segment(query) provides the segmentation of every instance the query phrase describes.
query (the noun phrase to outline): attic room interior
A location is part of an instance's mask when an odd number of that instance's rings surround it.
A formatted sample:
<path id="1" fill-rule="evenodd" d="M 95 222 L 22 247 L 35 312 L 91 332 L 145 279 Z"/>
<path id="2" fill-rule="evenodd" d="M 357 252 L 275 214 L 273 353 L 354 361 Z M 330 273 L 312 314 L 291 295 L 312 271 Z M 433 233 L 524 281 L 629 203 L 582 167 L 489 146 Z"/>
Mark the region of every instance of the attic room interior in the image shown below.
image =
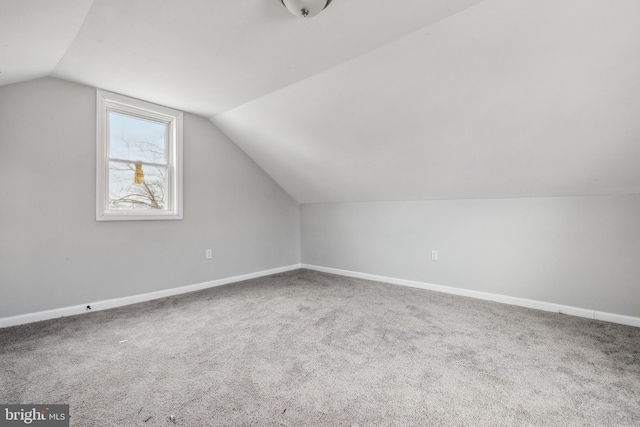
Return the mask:
<path id="1" fill-rule="evenodd" d="M 44 414 L 72 426 L 389 426 L 640 425 L 640 24 L 640 3 L 634 0 L 404 0 L 232 0 L 0 0 L 0 425 L 50 425 Z"/>

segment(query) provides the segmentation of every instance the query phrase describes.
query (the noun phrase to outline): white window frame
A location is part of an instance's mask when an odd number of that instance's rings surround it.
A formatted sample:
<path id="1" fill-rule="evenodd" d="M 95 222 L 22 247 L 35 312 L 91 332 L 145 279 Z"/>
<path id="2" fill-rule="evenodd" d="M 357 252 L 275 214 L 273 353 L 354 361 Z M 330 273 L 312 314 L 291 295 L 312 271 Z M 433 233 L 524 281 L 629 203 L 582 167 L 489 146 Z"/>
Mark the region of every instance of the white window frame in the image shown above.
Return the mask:
<path id="1" fill-rule="evenodd" d="M 97 88 L 97 109 L 96 132 L 97 147 L 96 172 L 96 221 L 148 220 L 181 220 L 183 216 L 183 163 L 182 159 L 183 149 L 183 113 L 177 110 L 102 90 Z M 110 112 L 114 112 L 130 116 L 168 124 L 168 208 L 162 210 L 110 209 L 108 197 L 109 173 L 109 137 L 108 116 Z"/>

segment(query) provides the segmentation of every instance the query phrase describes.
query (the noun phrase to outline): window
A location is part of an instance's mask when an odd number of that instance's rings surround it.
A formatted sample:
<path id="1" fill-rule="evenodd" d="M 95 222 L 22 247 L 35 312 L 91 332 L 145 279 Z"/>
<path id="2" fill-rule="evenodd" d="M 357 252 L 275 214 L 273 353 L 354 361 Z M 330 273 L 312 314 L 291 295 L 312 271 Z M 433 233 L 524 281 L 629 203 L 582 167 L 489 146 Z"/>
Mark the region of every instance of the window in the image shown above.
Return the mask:
<path id="1" fill-rule="evenodd" d="M 97 221 L 118 220 L 159 220 L 182 219 L 182 112 L 97 89 L 97 208 L 96 217 Z"/>

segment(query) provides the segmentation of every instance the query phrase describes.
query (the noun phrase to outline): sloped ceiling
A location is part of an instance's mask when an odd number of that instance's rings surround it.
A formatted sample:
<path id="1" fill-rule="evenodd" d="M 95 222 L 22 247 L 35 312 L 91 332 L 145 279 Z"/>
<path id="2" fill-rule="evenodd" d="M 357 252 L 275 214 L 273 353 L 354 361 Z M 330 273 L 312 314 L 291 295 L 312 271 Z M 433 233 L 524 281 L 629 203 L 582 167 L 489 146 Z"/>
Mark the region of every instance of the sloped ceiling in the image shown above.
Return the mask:
<path id="1" fill-rule="evenodd" d="M 50 75 L 76 36 L 93 2 L 92 0 L 1 0 L 0 5 L 0 86 Z"/>
<path id="2" fill-rule="evenodd" d="M 216 116 L 212 120 L 300 202 L 403 200 L 555 196 L 640 193 L 640 29 L 636 17 L 640 16 L 640 2 L 587 0 L 490 0 L 320 74 Z"/>
<path id="3" fill-rule="evenodd" d="M 7 0 L 9 13 L 0 15 L 0 85 L 48 74 L 207 116 L 300 202 L 404 200 L 464 198 L 560 196 L 640 193 L 640 24 L 640 3 L 636 0 L 434 0 L 334 0 L 327 10 L 311 20 L 292 17 L 277 0 L 189 1 L 155 0 L 59 0 L 53 10 L 47 0 Z M 22 28 L 38 29 L 35 36 Z"/>
<path id="4" fill-rule="evenodd" d="M 293 17 L 278 0 L 186 0 L 96 0 L 81 29 L 63 58 L 53 71 L 52 76 L 75 81 L 165 104 L 209 117 L 221 113 L 331 68 L 397 39 L 476 3 L 481 0 L 405 0 L 412 13 L 396 8 L 386 0 L 344 0 L 335 2 L 324 14 L 308 20 Z"/>

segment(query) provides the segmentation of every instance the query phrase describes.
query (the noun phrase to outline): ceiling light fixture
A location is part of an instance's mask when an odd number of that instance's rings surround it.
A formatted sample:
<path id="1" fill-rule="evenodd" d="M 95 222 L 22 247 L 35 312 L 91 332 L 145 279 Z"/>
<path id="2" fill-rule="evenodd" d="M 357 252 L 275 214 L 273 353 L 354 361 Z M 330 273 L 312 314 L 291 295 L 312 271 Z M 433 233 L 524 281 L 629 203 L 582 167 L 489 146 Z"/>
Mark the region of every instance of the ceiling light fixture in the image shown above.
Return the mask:
<path id="1" fill-rule="evenodd" d="M 293 14 L 300 17 L 312 17 L 318 14 L 328 7 L 332 0 L 281 0 L 282 4 Z"/>

